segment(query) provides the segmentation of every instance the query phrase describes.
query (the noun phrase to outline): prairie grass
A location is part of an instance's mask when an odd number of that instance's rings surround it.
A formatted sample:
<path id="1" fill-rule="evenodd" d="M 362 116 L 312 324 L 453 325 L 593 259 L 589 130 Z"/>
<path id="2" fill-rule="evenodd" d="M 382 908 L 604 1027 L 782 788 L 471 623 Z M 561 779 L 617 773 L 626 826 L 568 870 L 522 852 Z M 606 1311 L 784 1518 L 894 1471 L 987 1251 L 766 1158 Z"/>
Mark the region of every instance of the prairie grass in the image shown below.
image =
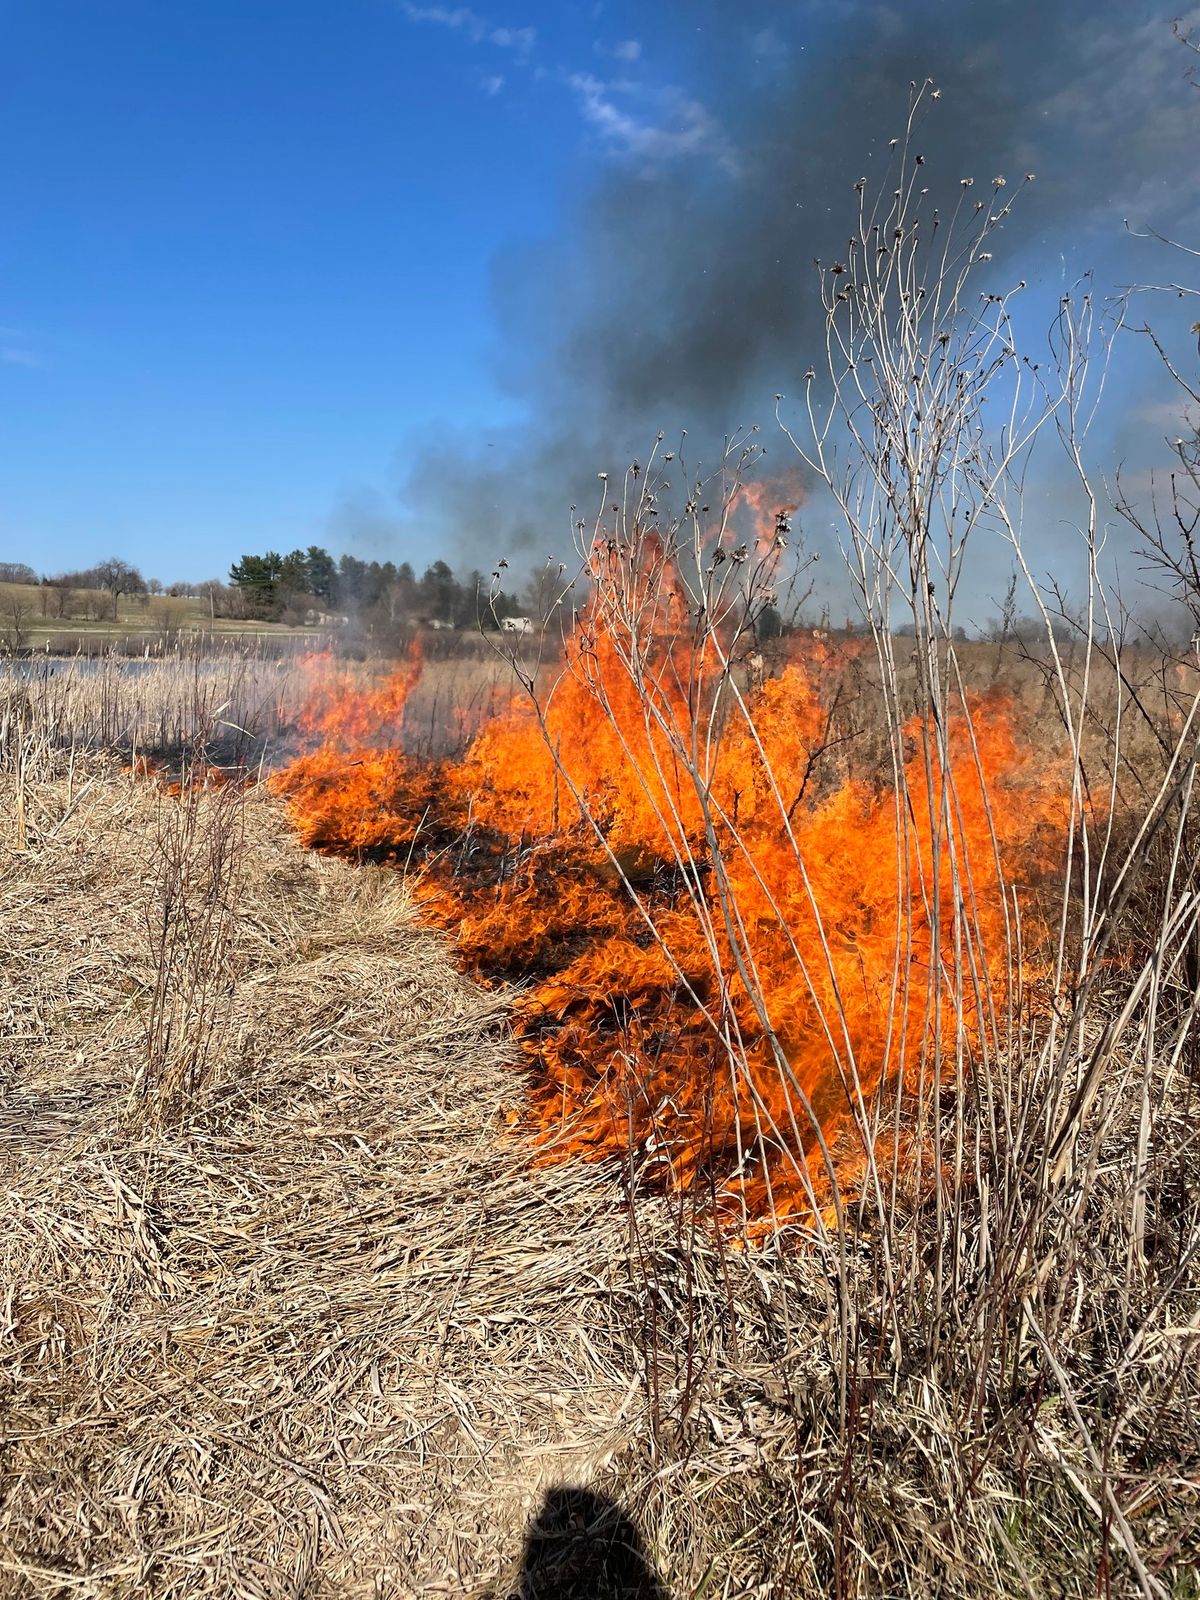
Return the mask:
<path id="1" fill-rule="evenodd" d="M 269 749 L 288 733 L 312 685 L 308 656 L 270 657 L 239 647 L 230 647 L 193 658 L 178 654 L 146 659 L 108 655 L 92 658 L 79 656 L 0 660 L 0 705 L 24 704 L 36 715 L 39 737 L 56 748 L 76 753 L 101 752 L 158 758 L 207 742 L 232 762 L 247 761 Z"/>
<path id="2" fill-rule="evenodd" d="M 299 852 L 263 788 L 166 792 L 94 750 L 55 747 L 57 689 L 47 681 L 4 700 L 0 896 L 6 975 L 0 1154 L 5 1203 L 0 1593 L 20 1597 L 512 1594 L 525 1532 L 547 1488 L 580 1482 L 611 1495 L 636 1521 L 667 1595 L 689 1596 L 1170 1594 L 1184 1596 L 1200 1555 L 1196 1424 L 1196 1077 L 1160 1061 L 1119 1093 L 1056 1206 L 1070 1210 L 1073 1242 L 1006 1339 L 942 1338 L 904 1323 L 870 1240 L 802 1244 L 787 1231 L 737 1250 L 684 1199 L 632 1192 L 632 1166 L 531 1163 L 503 990 L 483 993 L 457 975 L 444 942 L 419 929 L 400 876 Z M 894 1196 L 893 1248 L 929 1260 L 943 1225 L 928 1193 L 910 1184 Z M 982 1225 L 987 1193 L 960 1190 L 957 1225 L 968 1237 Z M 200 910 L 172 917 L 187 873 Z M 948 1140 L 962 1111 L 951 1096 L 940 1108 Z M 1130 1204 L 1143 1219 L 1131 1257 Z"/>

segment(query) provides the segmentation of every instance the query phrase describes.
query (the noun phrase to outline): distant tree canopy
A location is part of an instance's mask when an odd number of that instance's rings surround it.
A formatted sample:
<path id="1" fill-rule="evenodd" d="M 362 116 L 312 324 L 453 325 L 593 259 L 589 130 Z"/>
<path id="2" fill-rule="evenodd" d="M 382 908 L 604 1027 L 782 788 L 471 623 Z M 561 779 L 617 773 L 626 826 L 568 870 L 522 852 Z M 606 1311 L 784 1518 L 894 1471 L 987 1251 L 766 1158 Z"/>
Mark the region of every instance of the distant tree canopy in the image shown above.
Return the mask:
<path id="1" fill-rule="evenodd" d="M 316 544 L 286 552 L 245 553 L 230 566 L 228 585 L 216 577 L 202 583 L 146 579 L 136 566 L 115 555 L 90 567 L 41 577 L 26 562 L 0 562 L 0 584 L 38 586 L 41 617 L 65 620 L 73 616 L 117 620 L 122 597 L 139 596 L 149 616 L 152 597 L 202 599 L 214 617 L 302 623 L 317 616 L 346 617 L 360 630 L 384 640 L 388 632 L 421 622 L 460 629 L 496 628 L 503 619 L 525 615 L 544 627 L 561 601 L 557 574 L 552 584 L 545 573 L 535 573 L 520 596 L 493 587 L 500 572 L 488 576 L 475 569 L 461 578 L 444 559 L 434 560 L 419 578 L 410 563 L 359 559 L 349 553 L 338 558 Z M 167 616 L 160 603 L 153 615 Z"/>
<path id="2" fill-rule="evenodd" d="M 273 551 L 260 555 L 245 555 L 230 568 L 230 582 L 242 592 L 248 614 L 265 619 L 277 616 L 301 602 L 327 598 L 329 571 L 333 564 L 327 552 L 314 545 L 307 553 L 298 549 L 286 555 Z"/>
<path id="3" fill-rule="evenodd" d="M 781 637 L 786 629 L 784 618 L 776 606 L 772 604 L 766 604 L 761 607 L 754 620 L 754 627 L 757 638 L 762 641 L 775 639 Z"/>
<path id="4" fill-rule="evenodd" d="M 33 568 L 24 563 L 18 562 L 0 562 L 0 583 L 11 584 L 32 585 L 38 582 L 38 577 Z"/>
<path id="5" fill-rule="evenodd" d="M 463 628 L 493 625 L 489 582 L 476 570 L 461 581 L 444 560 L 434 561 L 418 580 L 410 563 L 365 561 L 348 554 L 335 561 L 328 551 L 316 545 L 284 555 L 271 551 L 261 555 L 246 554 L 230 568 L 230 582 L 241 595 L 247 614 L 270 620 L 298 619 L 311 610 L 348 615 L 372 628 L 385 628 L 420 621 Z M 495 599 L 496 620 L 522 612 L 515 598 L 501 592 Z"/>
<path id="6" fill-rule="evenodd" d="M 61 574 L 41 580 L 45 592 L 42 606 L 43 616 L 49 609 L 53 590 L 55 616 L 66 617 L 72 608 L 70 597 L 75 592 L 107 595 L 103 610 L 109 611 L 113 620 L 117 620 L 121 596 L 148 595 L 148 585 L 140 570 L 124 559 L 114 556 L 88 568 Z"/>
<path id="7" fill-rule="evenodd" d="M 147 589 L 146 581 L 138 569 L 123 559 L 113 556 L 99 563 L 94 570 L 97 586 L 112 595 L 114 619 L 117 614 L 119 598 L 124 594 L 145 594 Z"/>

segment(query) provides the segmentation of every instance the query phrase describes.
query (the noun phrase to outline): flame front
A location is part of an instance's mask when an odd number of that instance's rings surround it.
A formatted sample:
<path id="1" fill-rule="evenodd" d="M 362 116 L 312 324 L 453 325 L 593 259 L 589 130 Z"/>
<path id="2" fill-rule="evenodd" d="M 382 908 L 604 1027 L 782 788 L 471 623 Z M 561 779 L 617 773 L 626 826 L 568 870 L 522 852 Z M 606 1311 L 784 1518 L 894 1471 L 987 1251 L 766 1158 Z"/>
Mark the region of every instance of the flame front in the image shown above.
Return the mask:
<path id="1" fill-rule="evenodd" d="M 416 659 L 374 694 L 338 685 L 315 703 L 308 725 L 316 745 L 276 779 L 309 845 L 412 864 L 427 914 L 453 935 L 462 965 L 485 982 L 522 980 L 513 1023 L 528 1064 L 528 1106 L 537 1141 L 547 1157 L 635 1155 L 641 1177 L 703 1192 L 756 1218 L 808 1214 L 829 1190 L 822 1145 L 849 1179 L 862 1160 L 881 1087 L 910 1088 L 1003 1048 L 1005 1017 L 1037 975 L 1037 881 L 1061 847 L 1066 814 L 1063 783 L 1017 734 L 1012 703 L 1000 694 L 959 703 L 940 730 L 916 716 L 891 743 L 869 727 L 836 736 L 835 715 L 857 663 L 814 640 L 756 690 L 711 636 L 698 645 L 669 599 L 647 630 L 595 602 L 569 642 L 558 683 L 486 725 L 458 763 L 419 763 L 401 753 L 396 722 L 421 665 Z M 1014 915 L 1020 913 L 1023 957 L 1015 961 Z"/>

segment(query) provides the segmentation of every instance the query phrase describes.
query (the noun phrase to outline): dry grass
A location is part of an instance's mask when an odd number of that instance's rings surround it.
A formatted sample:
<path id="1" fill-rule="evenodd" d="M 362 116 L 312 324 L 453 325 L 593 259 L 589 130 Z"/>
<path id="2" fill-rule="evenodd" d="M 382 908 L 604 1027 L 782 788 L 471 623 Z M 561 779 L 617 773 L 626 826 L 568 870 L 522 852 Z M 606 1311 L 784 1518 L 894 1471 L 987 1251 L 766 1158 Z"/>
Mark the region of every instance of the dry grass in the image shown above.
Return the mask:
<path id="1" fill-rule="evenodd" d="M 380 681 L 398 665 L 390 660 L 349 661 L 324 654 L 267 655 L 234 643 L 197 655 L 174 653 L 146 658 L 69 656 L 15 660 L 0 656 L 0 709 L 26 703 L 35 717 L 38 737 L 66 751 L 119 752 L 127 757 L 176 760 L 183 751 L 203 743 L 216 761 L 251 766 L 284 759 L 294 740 L 298 716 L 324 673 L 352 685 Z M 484 722 L 510 708 L 518 688 L 506 658 L 479 638 L 479 653 L 426 659 L 405 710 L 401 739 L 411 753 L 434 759 L 460 754 Z"/>
<path id="2" fill-rule="evenodd" d="M 196 862 L 228 819 L 229 791 L 173 799 L 95 754 L 51 748 L 43 703 L 11 694 L 0 708 L 0 920 L 6 981 L 0 1006 L 0 1166 L 6 1218 L 0 1346 L 0 1595 L 18 1597 L 506 1596 L 516 1591 L 523 1538 L 547 1488 L 581 1482 L 610 1495 L 636 1519 L 666 1592 L 677 1597 L 1171 1594 L 1192 1597 L 1200 1553 L 1197 1430 L 1197 1156 L 1193 1080 L 1178 1071 L 1148 1133 L 1134 1101 L 1087 1160 L 1087 1194 L 1063 1193 L 1091 1246 L 1057 1268 L 1055 1348 L 1071 1351 L 1069 1371 L 1049 1373 L 1031 1325 L 919 1358 L 921 1327 L 898 1327 L 868 1236 L 852 1244 L 844 1299 L 832 1253 L 789 1237 L 733 1251 L 661 1197 L 628 1202 L 628 1174 L 609 1166 L 531 1166 L 501 994 L 486 995 L 456 975 L 441 941 L 418 928 L 399 876 L 300 853 L 262 791 L 238 796 L 234 914 L 200 942 L 222 979 L 221 1004 L 183 1005 L 177 1016 L 207 1030 L 204 1070 L 184 1094 L 146 1092 L 146 1064 L 161 1023 L 166 859 L 188 805 Z M 927 1195 L 898 1195 L 895 1237 L 919 1259 L 938 1225 Z M 1117 1228 L 1137 1171 L 1151 1255 L 1132 1271 Z M 592 1595 L 598 1591 L 526 1582 L 523 1595 Z M 195 994 L 186 962 L 172 967 L 175 999 Z"/>
<path id="3" fill-rule="evenodd" d="M 232 645 L 201 656 L 170 654 L 160 658 L 72 657 L 0 661 L 0 705 L 12 707 L 24 699 L 35 716 L 39 737 L 63 750 L 154 756 L 179 753 L 180 749 L 204 741 L 232 761 L 252 761 L 276 748 L 289 734 L 312 685 L 311 658 L 301 655 L 274 657 Z"/>
<path id="4" fill-rule="evenodd" d="M 284 838 L 272 805 L 246 801 L 247 886 L 234 937 L 235 990 L 219 1070 L 200 1104 L 167 1126 L 129 1128 L 124 1114 L 155 980 L 143 924 L 162 800 L 149 786 L 100 778 L 44 847 L 4 859 L 0 906 L 13 972 L 2 1132 L 6 1199 L 5 1476 L 2 1590 L 14 1594 L 459 1593 L 490 1577 L 519 1549 L 522 1524 L 543 1479 L 590 1473 L 623 1444 L 637 1392 L 630 1360 L 615 1355 L 624 1226 L 609 1187 L 591 1175 L 526 1172 L 504 1118 L 519 1096 L 498 1033 L 499 1005 L 459 981 L 436 943 L 412 926 L 399 880 L 301 856 Z"/>

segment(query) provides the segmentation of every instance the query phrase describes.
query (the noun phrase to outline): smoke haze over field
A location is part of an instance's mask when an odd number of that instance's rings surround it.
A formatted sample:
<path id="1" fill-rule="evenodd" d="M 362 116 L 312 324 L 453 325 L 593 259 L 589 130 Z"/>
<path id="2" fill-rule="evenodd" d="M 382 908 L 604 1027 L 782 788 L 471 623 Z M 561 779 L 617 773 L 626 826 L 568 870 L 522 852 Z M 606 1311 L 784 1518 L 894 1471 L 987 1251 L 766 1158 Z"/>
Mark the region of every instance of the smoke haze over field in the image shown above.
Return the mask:
<path id="1" fill-rule="evenodd" d="M 813 2 L 771 7 L 769 27 L 714 3 L 669 5 L 663 36 L 684 41 L 675 65 L 689 73 L 689 98 L 654 81 L 649 68 L 580 92 L 612 149 L 609 169 L 596 189 L 571 198 L 557 236 L 507 248 L 493 262 L 499 372 L 527 419 L 486 439 L 442 435 L 424 444 L 402 494 L 412 523 L 459 551 L 463 565 L 563 547 L 571 501 L 591 509 L 600 468 L 615 472 L 646 451 L 657 430 L 688 430 L 690 455 L 715 465 L 722 436 L 759 421 L 770 464 L 795 466 L 771 419 L 775 392 L 794 394 L 809 362 L 820 367 L 822 320 L 812 259 L 841 256 L 854 214 L 854 180 L 885 181 L 888 137 L 902 134 L 911 84 L 930 77 L 942 93 L 922 117 L 915 148 L 923 153 L 932 197 L 957 195 L 960 177 L 1038 174 L 994 243 L 993 288 L 1024 276 L 1032 286 L 1025 335 L 1046 328 L 1061 290 L 1086 268 L 1096 268 L 1098 289 L 1181 270 L 1121 228 L 1124 217 L 1180 235 L 1197 222 L 1200 172 L 1189 155 L 1200 133 L 1200 96 L 1186 78 L 1190 58 L 1171 33 L 1171 12 L 1148 4 L 1112 3 L 876 6 Z"/>

